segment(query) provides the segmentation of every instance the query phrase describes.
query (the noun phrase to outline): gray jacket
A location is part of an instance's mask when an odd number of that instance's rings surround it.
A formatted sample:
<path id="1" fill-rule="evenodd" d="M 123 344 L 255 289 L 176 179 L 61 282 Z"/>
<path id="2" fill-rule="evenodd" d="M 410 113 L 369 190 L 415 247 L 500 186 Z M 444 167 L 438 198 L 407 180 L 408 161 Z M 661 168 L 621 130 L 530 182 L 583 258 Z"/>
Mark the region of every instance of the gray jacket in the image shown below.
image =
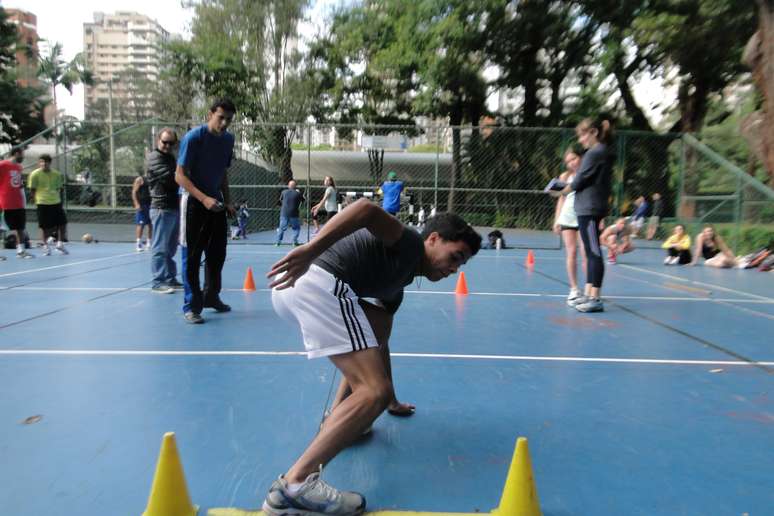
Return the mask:
<path id="1" fill-rule="evenodd" d="M 148 158 L 145 180 L 150 185 L 151 201 L 151 208 L 173 210 L 179 209 L 179 186 L 175 180 L 176 160 L 174 155 L 170 153 L 164 153 L 155 148 L 150 154 Z"/>
<path id="2" fill-rule="evenodd" d="M 580 216 L 592 216 L 603 217 L 607 215 L 611 184 L 613 165 L 615 157 L 607 145 L 601 143 L 587 151 L 584 155 L 579 169 L 571 185 L 572 190 L 576 191 L 574 206 L 576 214 Z"/>

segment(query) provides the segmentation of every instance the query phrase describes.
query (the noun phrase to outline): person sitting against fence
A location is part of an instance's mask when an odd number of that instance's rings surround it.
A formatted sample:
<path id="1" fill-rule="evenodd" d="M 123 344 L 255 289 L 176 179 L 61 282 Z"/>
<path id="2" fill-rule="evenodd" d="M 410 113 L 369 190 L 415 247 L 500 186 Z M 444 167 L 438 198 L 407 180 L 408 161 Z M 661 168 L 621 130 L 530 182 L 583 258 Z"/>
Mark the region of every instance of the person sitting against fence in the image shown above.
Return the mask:
<path id="1" fill-rule="evenodd" d="M 631 228 L 627 223 L 627 219 L 622 217 L 617 219 L 615 223 L 605 228 L 600 236 L 600 240 L 603 246 L 606 246 L 608 250 L 608 264 L 616 264 L 619 255 L 631 252 L 635 249 L 631 239 Z"/>
<path id="2" fill-rule="evenodd" d="M 691 241 L 690 237 L 685 230 L 685 228 L 681 223 L 675 226 L 671 236 L 662 244 L 662 248 L 666 250 L 668 255 L 664 261 L 664 265 L 684 265 L 692 262 L 692 257 L 690 249 L 691 245 Z"/>
<path id="3" fill-rule="evenodd" d="M 700 257 L 704 258 L 706 266 L 721 268 L 730 268 L 736 266 L 736 257 L 726 244 L 720 235 L 716 233 L 713 226 L 706 225 L 696 239 L 694 255 L 689 265 L 696 265 Z"/>

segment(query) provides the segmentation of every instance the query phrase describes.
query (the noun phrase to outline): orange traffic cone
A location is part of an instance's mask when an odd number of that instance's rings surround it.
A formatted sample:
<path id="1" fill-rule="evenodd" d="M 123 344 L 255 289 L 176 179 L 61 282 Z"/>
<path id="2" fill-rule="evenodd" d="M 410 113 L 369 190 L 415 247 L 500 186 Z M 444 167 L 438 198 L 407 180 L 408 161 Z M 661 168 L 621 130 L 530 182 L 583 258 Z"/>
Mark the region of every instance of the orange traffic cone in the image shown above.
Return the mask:
<path id="1" fill-rule="evenodd" d="M 528 250 L 527 256 L 526 258 L 525 265 L 528 267 L 533 267 L 535 263 L 535 259 L 534 254 L 532 250 Z"/>
<path id="2" fill-rule="evenodd" d="M 244 281 L 243 290 L 248 291 L 256 291 L 256 289 L 253 277 L 252 268 L 248 267 Z"/>
<path id="3" fill-rule="evenodd" d="M 185 480 L 182 465 L 178 453 L 174 432 L 169 432 L 164 435 L 150 494 L 147 507 L 142 516 L 195 516 L 199 509 L 191 503 Z"/>
<path id="4" fill-rule="evenodd" d="M 458 280 L 455 291 L 455 294 L 462 295 L 468 295 L 468 290 L 467 286 L 464 272 L 460 272 L 459 275 Z"/>

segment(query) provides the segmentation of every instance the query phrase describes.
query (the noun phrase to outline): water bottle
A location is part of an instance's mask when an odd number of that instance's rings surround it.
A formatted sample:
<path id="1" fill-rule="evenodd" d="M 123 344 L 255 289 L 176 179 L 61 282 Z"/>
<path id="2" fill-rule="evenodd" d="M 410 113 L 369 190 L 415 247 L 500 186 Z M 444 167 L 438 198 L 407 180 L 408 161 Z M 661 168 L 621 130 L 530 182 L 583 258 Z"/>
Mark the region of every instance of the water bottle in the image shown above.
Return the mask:
<path id="1" fill-rule="evenodd" d="M 502 238 L 497 238 L 496 241 L 496 249 L 498 250 L 502 249 Z"/>

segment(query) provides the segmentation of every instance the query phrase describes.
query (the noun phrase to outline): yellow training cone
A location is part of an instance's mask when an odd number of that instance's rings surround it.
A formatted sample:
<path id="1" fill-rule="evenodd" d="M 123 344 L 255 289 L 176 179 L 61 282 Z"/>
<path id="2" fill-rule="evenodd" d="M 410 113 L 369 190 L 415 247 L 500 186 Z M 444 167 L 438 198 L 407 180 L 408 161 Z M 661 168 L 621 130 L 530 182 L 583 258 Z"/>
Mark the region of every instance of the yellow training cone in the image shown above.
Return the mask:
<path id="1" fill-rule="evenodd" d="M 181 462 L 178 454 L 174 432 L 168 432 L 164 435 L 147 507 L 142 516 L 196 516 L 198 508 L 192 505 L 188 492 Z"/>
<path id="2" fill-rule="evenodd" d="M 497 516 L 541 516 L 538 497 L 534 481 L 528 447 L 527 439 L 523 437 L 518 437 L 515 451 L 505 484 L 499 507 L 491 512 Z"/>

